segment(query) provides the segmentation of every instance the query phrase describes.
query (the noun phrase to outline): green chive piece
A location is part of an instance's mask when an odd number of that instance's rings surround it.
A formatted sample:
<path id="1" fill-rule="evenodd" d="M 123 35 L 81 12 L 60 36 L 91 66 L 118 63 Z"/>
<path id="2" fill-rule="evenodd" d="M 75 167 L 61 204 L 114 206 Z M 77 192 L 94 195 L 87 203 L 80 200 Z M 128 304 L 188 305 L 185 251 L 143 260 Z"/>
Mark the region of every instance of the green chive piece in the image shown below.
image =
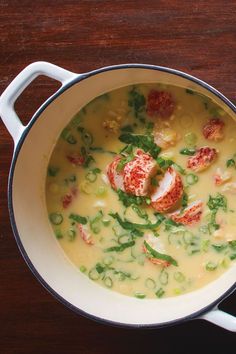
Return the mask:
<path id="1" fill-rule="evenodd" d="M 135 297 L 139 299 L 143 299 L 147 296 L 143 293 L 139 292 L 135 292 Z"/>
<path id="2" fill-rule="evenodd" d="M 60 225 L 63 221 L 63 217 L 62 214 L 58 213 L 51 213 L 49 216 L 49 218 L 52 224 L 56 225 Z"/>
<path id="3" fill-rule="evenodd" d="M 217 263 L 210 261 L 206 264 L 206 266 L 205 267 L 207 271 L 214 271 L 217 267 L 218 266 Z"/>
<path id="4" fill-rule="evenodd" d="M 162 288 L 160 288 L 155 292 L 157 293 L 155 293 L 158 298 L 164 297 L 162 296 L 166 293 L 165 292 Z"/>

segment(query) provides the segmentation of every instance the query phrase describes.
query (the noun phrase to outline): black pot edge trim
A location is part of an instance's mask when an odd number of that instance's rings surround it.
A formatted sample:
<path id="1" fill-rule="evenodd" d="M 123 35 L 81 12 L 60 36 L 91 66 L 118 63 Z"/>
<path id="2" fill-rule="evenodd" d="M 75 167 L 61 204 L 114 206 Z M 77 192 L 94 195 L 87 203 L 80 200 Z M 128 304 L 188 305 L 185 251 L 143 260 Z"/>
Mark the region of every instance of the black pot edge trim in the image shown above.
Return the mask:
<path id="1" fill-rule="evenodd" d="M 31 128 L 46 108 L 52 102 L 64 92 L 75 84 L 90 77 L 107 71 L 130 68 L 137 68 L 161 71 L 176 75 L 187 79 L 198 84 L 217 96 L 236 113 L 236 107 L 221 93 L 205 82 L 181 71 L 164 67 L 146 64 L 122 64 L 120 65 L 116 65 L 94 70 L 88 73 L 78 75 L 78 78 L 74 79 L 61 88 L 44 103 L 36 112 L 25 129 L 15 148 L 9 174 L 8 187 L 8 205 L 11 224 L 14 236 L 18 247 L 27 265 L 31 271 L 44 288 L 60 302 L 76 313 L 100 323 L 118 327 L 134 329 L 134 328 L 149 329 L 161 328 L 178 324 L 195 319 L 214 308 L 218 304 L 231 294 L 236 288 L 236 281 L 228 290 L 212 303 L 198 311 L 187 316 L 175 320 L 162 323 L 150 324 L 129 324 L 112 321 L 92 315 L 78 308 L 70 303 L 62 297 L 50 286 L 47 283 L 40 275 L 32 263 L 24 248 L 19 235 L 15 220 L 13 206 L 13 194 L 12 189 L 13 179 L 16 162 L 22 146 Z"/>

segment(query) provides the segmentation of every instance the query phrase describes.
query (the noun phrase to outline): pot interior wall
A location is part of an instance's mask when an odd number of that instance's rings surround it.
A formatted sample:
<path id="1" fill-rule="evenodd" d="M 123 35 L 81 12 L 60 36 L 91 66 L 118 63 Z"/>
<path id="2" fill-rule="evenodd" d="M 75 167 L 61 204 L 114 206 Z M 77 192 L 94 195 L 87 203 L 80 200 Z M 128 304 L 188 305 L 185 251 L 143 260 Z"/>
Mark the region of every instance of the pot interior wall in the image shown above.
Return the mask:
<path id="1" fill-rule="evenodd" d="M 143 82 L 163 82 L 191 88 L 205 94 L 210 95 L 207 90 L 186 79 L 169 73 L 146 69 L 129 68 L 102 72 L 91 76 L 75 84 L 62 93 L 40 113 L 40 119 L 36 120 L 19 150 L 13 177 L 12 194 L 12 199 L 15 222 L 17 226 L 21 248 L 28 256 L 32 265 L 50 288 L 75 307 L 100 318 L 127 324 L 153 324 L 167 322 L 187 316 L 200 310 L 218 299 L 235 282 L 236 267 L 232 267 L 219 279 L 198 291 L 177 297 L 159 300 L 143 300 L 127 297 L 103 288 L 95 284 L 79 271 L 66 257 L 55 238 L 48 220 L 44 193 L 47 165 L 53 148 L 61 131 L 79 109 L 96 96 L 108 91 L 131 84 Z M 224 104 L 224 108 L 230 113 L 230 109 Z M 219 103 L 219 99 L 210 94 Z"/>

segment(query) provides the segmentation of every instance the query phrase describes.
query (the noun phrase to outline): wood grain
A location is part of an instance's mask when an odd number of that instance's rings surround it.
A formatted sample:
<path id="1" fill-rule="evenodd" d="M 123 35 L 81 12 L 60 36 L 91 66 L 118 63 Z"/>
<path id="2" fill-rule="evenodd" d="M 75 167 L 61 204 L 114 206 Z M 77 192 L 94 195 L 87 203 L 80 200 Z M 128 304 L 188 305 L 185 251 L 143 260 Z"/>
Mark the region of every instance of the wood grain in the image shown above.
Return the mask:
<path id="1" fill-rule="evenodd" d="M 75 72 L 85 72 L 102 66 L 128 62 L 147 63 L 167 66 L 185 71 L 206 81 L 218 89 L 231 99 L 235 99 L 236 43 L 236 2 L 215 0 L 203 1 L 176 1 L 172 0 L 160 1 L 67 1 L 63 0 L 52 1 L 0 0 L 0 94 L 4 90 L 14 77 L 29 63 L 40 60 L 45 60 L 56 64 Z M 7 181 L 13 147 L 12 141 L 2 122 L 0 122 L 0 312 L 0 354 L 25 353 L 90 353 L 180 353 L 199 352 L 206 342 L 210 343 L 215 353 L 233 349 L 233 334 L 202 321 L 194 321 L 161 330 L 129 330 L 111 327 L 96 323 L 73 313 L 55 300 L 35 279 L 24 262 L 17 248 L 10 226 L 7 207 Z M 39 78 L 25 91 L 16 103 L 16 110 L 25 124 L 42 102 L 58 87 L 58 83 L 44 78 Z M 235 295 L 231 295 L 221 306 L 225 310 L 236 314 Z M 186 346 L 188 337 L 191 341 L 191 347 Z"/>

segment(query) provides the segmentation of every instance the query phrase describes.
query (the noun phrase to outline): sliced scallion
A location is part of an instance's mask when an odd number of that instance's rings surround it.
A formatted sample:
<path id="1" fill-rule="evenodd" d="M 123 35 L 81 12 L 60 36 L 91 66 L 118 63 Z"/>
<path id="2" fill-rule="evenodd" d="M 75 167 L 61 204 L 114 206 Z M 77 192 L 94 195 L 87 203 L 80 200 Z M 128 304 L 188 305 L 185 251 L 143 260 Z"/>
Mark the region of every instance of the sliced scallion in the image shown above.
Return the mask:
<path id="1" fill-rule="evenodd" d="M 143 299 L 147 296 L 145 294 L 140 292 L 136 292 L 135 295 L 136 298 L 141 299 Z"/>
<path id="2" fill-rule="evenodd" d="M 62 214 L 58 213 L 51 213 L 49 216 L 49 218 L 52 224 L 56 225 L 60 225 L 63 221 L 63 217 Z"/>
<path id="3" fill-rule="evenodd" d="M 113 282 L 111 278 L 109 277 L 105 277 L 103 280 L 105 285 L 107 288 L 111 288 L 113 286 Z"/>
<path id="4" fill-rule="evenodd" d="M 155 293 L 158 298 L 164 297 L 162 296 L 166 293 L 165 292 L 162 288 L 160 288 L 155 292 L 157 293 Z"/>
<path id="5" fill-rule="evenodd" d="M 156 285 L 156 282 L 151 278 L 147 278 L 145 281 L 145 286 L 149 289 L 153 289 L 151 290 L 155 289 Z"/>
<path id="6" fill-rule="evenodd" d="M 168 280 L 169 276 L 167 272 L 163 269 L 160 274 L 159 276 L 159 280 L 162 285 L 166 285 L 168 284 Z"/>
<path id="7" fill-rule="evenodd" d="M 82 273 L 85 273 L 87 269 L 85 266 L 81 265 L 80 268 L 79 268 Z"/>
<path id="8" fill-rule="evenodd" d="M 96 268 L 92 268 L 89 272 L 88 275 L 91 280 L 98 280 L 100 278 L 100 274 L 97 272 Z"/>
<path id="9" fill-rule="evenodd" d="M 209 261 L 206 265 L 205 267 L 207 271 L 214 271 L 217 267 L 218 266 L 217 263 L 213 262 L 214 261 Z"/>
<path id="10" fill-rule="evenodd" d="M 177 282 L 181 283 L 181 282 L 185 281 L 185 277 L 183 273 L 181 272 L 175 272 L 174 274 L 174 278 Z"/>
<path id="11" fill-rule="evenodd" d="M 187 175 L 186 176 L 186 183 L 189 185 L 193 185 L 198 182 L 199 179 L 197 175 L 191 173 Z"/>

